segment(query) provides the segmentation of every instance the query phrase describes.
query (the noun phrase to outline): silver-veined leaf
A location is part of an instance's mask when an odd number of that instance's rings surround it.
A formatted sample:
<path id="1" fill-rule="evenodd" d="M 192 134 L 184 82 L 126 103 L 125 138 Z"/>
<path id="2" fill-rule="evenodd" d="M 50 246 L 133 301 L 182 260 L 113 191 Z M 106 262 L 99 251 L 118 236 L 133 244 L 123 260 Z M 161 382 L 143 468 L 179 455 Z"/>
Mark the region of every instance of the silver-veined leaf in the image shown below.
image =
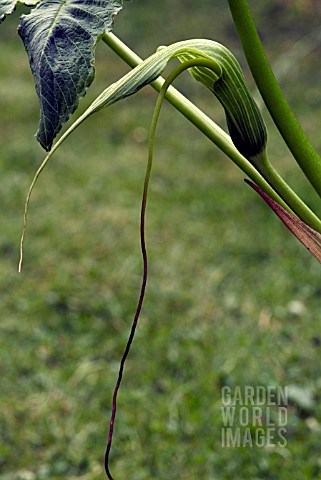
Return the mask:
<path id="1" fill-rule="evenodd" d="M 22 16 L 19 28 L 19 33 L 22 38 L 29 57 L 29 61 L 34 78 L 40 105 L 40 119 L 36 138 L 46 150 L 50 150 L 54 139 L 63 124 L 76 109 L 80 98 L 85 95 L 87 89 L 94 79 L 94 50 L 97 42 L 103 33 L 112 29 L 114 16 L 118 13 L 122 5 L 121 0 L 42 0 L 37 7 L 30 14 Z"/>

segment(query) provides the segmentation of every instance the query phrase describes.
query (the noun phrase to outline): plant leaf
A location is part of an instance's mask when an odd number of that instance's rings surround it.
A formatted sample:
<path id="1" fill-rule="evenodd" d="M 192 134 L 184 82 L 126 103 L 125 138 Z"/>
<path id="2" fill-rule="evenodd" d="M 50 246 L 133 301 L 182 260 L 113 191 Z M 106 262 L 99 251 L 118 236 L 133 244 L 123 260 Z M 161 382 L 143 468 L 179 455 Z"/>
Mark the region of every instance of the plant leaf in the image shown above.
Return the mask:
<path id="1" fill-rule="evenodd" d="M 251 186 L 265 201 L 281 220 L 284 224 L 296 237 L 310 252 L 321 264 L 321 234 L 309 226 L 301 220 L 283 208 L 260 188 L 249 180 L 244 181 Z"/>
<path id="2" fill-rule="evenodd" d="M 17 5 L 23 4 L 27 6 L 35 6 L 38 2 L 39 4 L 40 0 L 2 0 L 0 6 L 0 24 L 6 17 L 6 16 L 13 13 Z"/>
<path id="3" fill-rule="evenodd" d="M 54 139 L 63 124 L 76 109 L 80 98 L 84 96 L 94 77 L 94 50 L 97 42 L 105 31 L 111 31 L 113 24 L 113 17 L 118 13 L 122 6 L 121 0 L 43 0 L 30 14 L 21 16 L 21 23 L 18 30 L 27 51 L 40 104 L 40 120 L 36 138 L 46 150 L 50 150 Z"/>

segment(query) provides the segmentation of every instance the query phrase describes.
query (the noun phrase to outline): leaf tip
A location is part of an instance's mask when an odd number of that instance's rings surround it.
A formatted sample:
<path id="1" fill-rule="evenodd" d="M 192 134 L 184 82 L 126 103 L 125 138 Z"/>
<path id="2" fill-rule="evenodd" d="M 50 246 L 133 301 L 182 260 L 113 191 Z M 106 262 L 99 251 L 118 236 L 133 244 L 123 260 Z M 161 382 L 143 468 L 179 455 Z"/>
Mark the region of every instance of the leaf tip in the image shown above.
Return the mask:
<path id="1" fill-rule="evenodd" d="M 257 192 L 291 232 L 306 248 L 321 264 L 321 234 L 308 225 L 300 219 L 281 206 L 259 187 L 254 183 L 249 180 L 245 179 L 246 183 Z"/>

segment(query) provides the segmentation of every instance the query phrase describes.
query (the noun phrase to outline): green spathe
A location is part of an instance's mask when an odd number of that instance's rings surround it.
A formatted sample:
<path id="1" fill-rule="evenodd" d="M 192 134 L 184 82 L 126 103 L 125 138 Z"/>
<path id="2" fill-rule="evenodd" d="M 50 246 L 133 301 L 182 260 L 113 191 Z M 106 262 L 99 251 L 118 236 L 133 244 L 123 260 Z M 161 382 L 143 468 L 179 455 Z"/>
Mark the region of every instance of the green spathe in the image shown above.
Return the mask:
<path id="1" fill-rule="evenodd" d="M 258 108 L 246 87 L 241 69 L 233 54 L 225 47 L 219 43 L 205 39 L 193 39 L 175 43 L 169 46 L 159 48 L 157 52 L 149 57 L 120 80 L 109 87 L 95 100 L 89 110 L 95 111 L 112 104 L 121 99 L 136 93 L 139 89 L 155 80 L 163 71 L 170 60 L 176 57 L 183 62 L 188 60 L 207 59 L 212 61 L 212 69 L 198 66 L 190 69 L 190 73 L 214 93 L 222 105 L 226 114 L 228 127 L 234 144 L 242 154 L 249 159 L 256 157 L 264 151 L 266 146 L 267 134 L 263 118 Z"/>

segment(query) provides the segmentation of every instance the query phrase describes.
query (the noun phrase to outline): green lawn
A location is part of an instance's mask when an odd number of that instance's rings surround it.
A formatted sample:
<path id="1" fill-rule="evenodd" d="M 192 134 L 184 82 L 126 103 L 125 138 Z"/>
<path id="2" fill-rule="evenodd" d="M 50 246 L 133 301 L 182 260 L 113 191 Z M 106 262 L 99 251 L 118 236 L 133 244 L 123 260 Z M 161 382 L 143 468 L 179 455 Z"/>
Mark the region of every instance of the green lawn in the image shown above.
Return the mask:
<path id="1" fill-rule="evenodd" d="M 321 478 L 320 438 L 321 434 L 321 361 L 320 266 L 244 183 L 242 173 L 168 105 L 164 106 L 159 126 L 147 213 L 147 236 L 150 270 L 143 312 L 126 368 L 120 395 L 110 467 L 116 479 L 151 480 L 186 479 L 221 480 L 263 479 L 276 480 Z M 68 140 L 42 175 L 31 199 L 23 273 L 18 276 L 17 268 L 24 199 L 35 169 L 44 156 L 33 137 L 38 122 L 38 105 L 25 53 L 15 30 L 17 14 L 1 25 L 0 88 L 0 223 L 0 373 L 0 480 L 96 480 L 104 478 L 103 459 L 113 388 L 139 294 L 142 270 L 139 242 L 139 213 L 147 150 L 148 129 L 156 97 L 151 88 L 93 117 Z M 231 45 L 243 63 L 225 1 L 177 2 L 164 1 L 147 10 L 148 1 L 128 2 L 115 31 L 143 55 L 150 53 L 160 44 L 189 37 L 207 36 Z M 292 393 L 288 409 L 286 448 L 223 448 L 221 444 L 221 388 L 225 386 L 290 386 Z M 319 85 L 320 60 L 317 48 L 311 51 L 290 67 L 281 84 L 317 148 L 321 149 L 320 132 L 321 96 Z M 321 21 L 293 9 L 282 11 L 273 23 L 272 6 L 277 2 L 259 0 L 255 8 L 273 62 L 286 51 L 299 56 L 293 44 Z M 301 176 L 267 117 L 270 134 L 269 152 L 274 164 L 320 214 L 320 205 Z M 81 106 L 81 110 L 109 83 L 128 69 L 102 44 L 97 51 L 97 79 Z M 180 85 L 224 127 L 224 115 L 213 98 L 199 86 L 184 78 Z M 148 43 L 140 38 L 145 24 Z M 187 8 L 179 18 L 179 6 Z"/>

